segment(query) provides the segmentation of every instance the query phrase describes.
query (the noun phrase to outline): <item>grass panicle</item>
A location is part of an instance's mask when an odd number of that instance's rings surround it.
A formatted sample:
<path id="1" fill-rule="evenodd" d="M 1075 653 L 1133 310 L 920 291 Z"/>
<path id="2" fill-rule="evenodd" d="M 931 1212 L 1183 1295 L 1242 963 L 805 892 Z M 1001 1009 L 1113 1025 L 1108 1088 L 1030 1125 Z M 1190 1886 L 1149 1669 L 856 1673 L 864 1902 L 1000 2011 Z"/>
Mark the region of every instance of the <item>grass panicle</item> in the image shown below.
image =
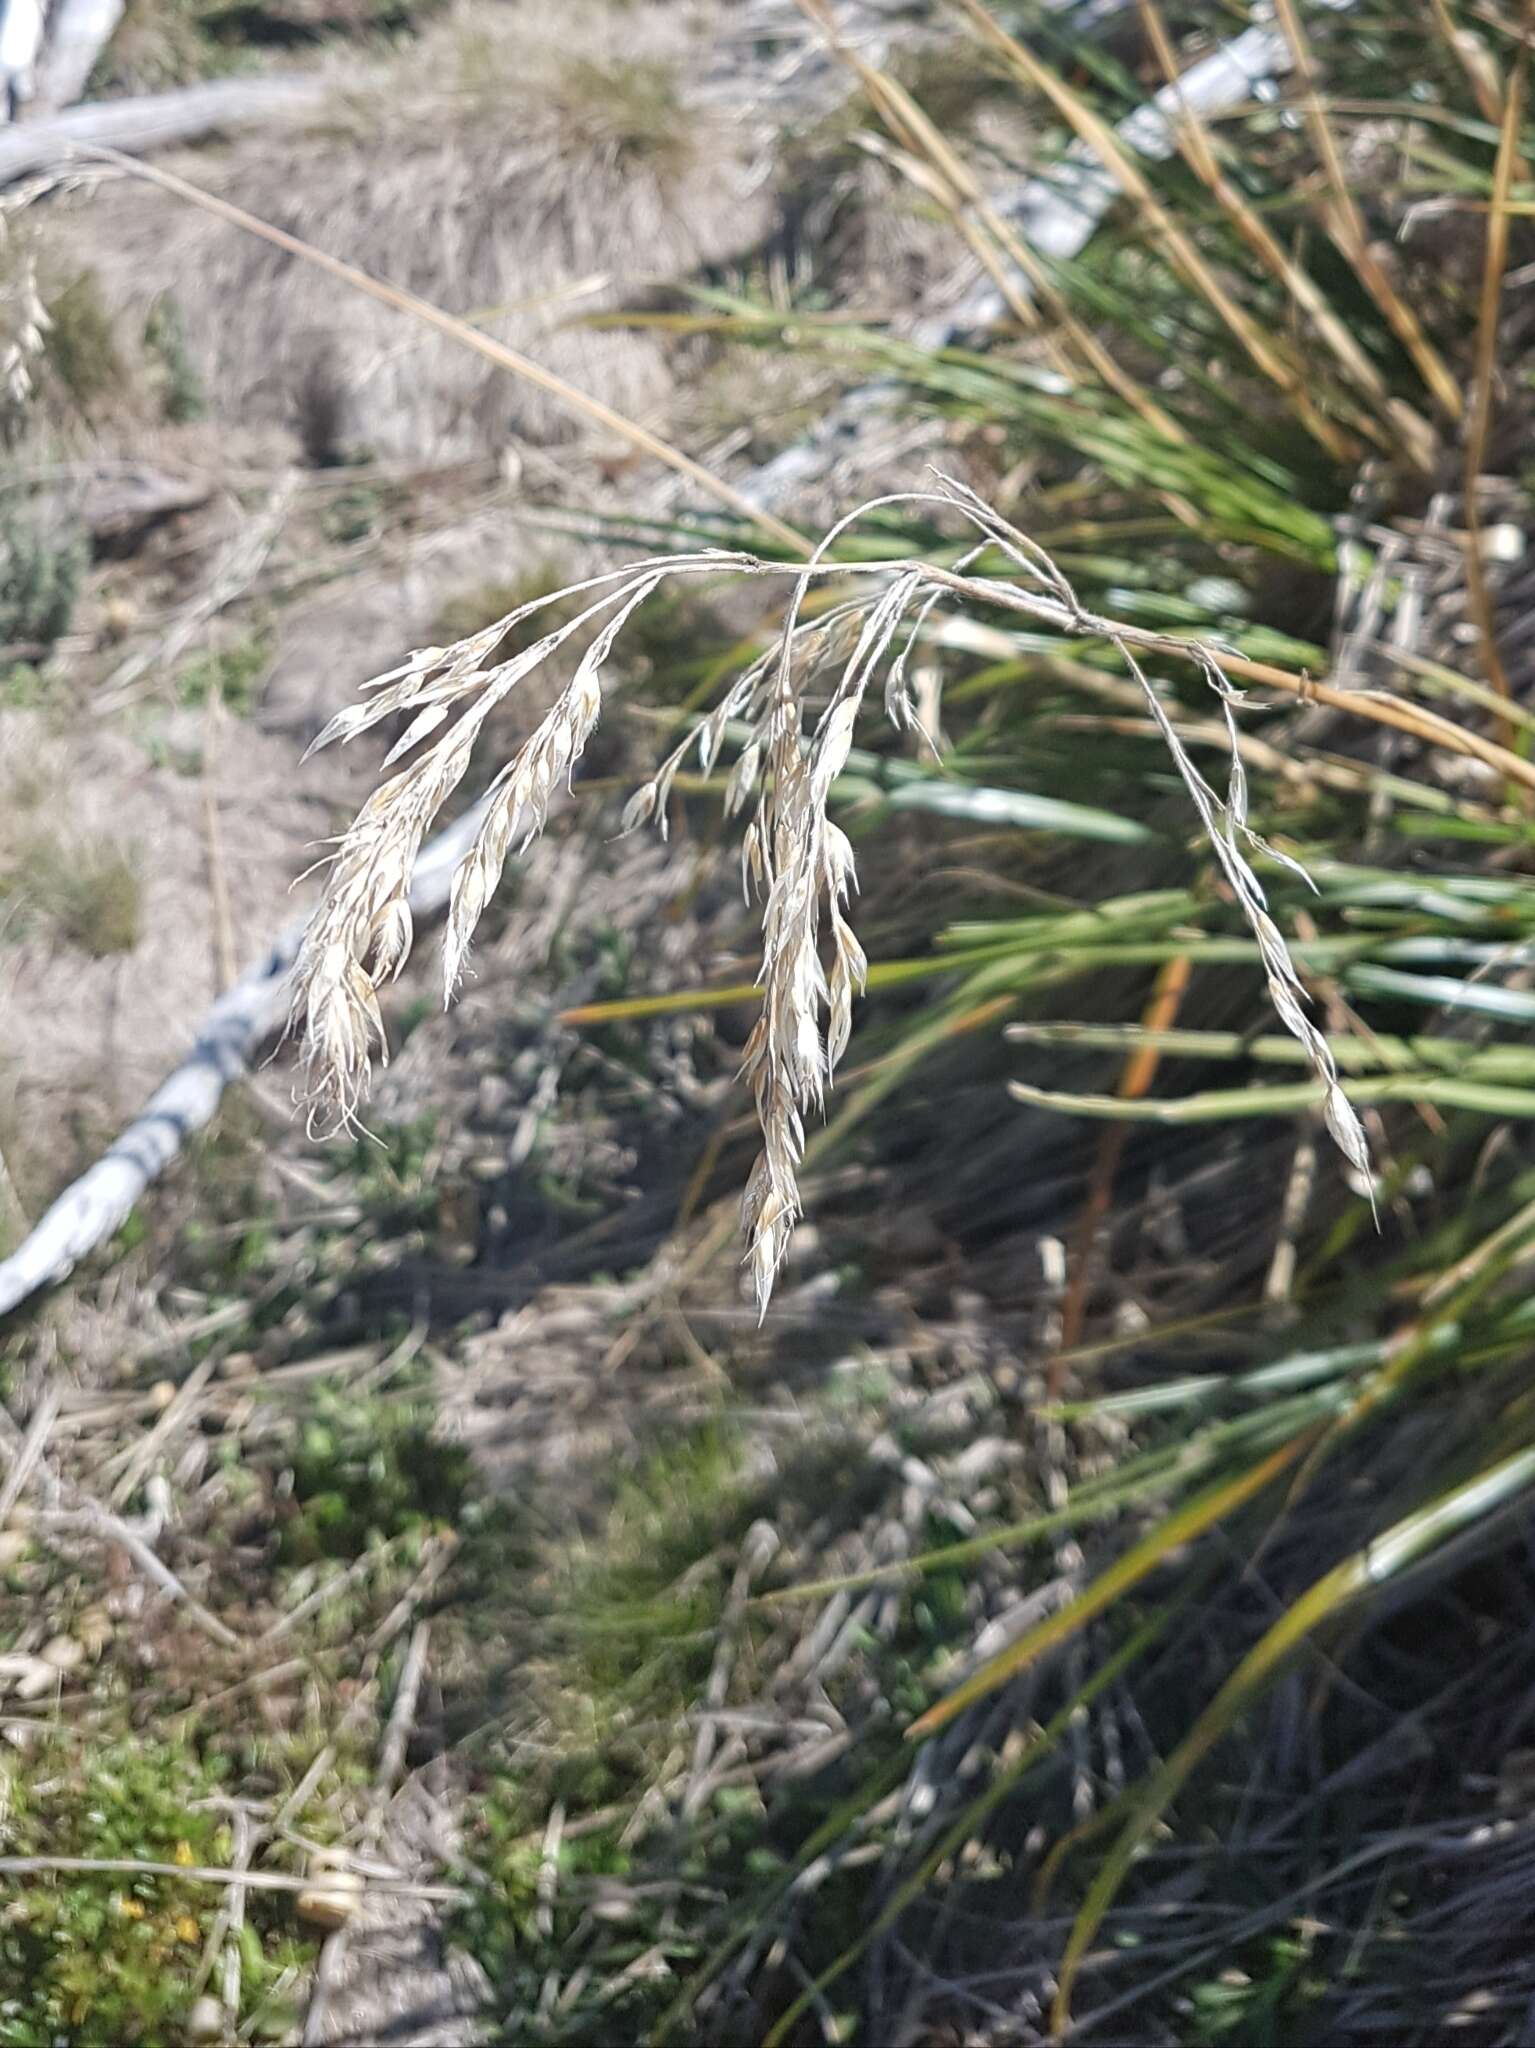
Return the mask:
<path id="1" fill-rule="evenodd" d="M 1020 610 L 1066 634 L 1107 639 L 1137 683 L 1256 942 L 1273 1004 L 1321 1083 L 1326 1124 L 1353 1169 L 1368 1175 L 1368 1148 L 1325 1038 L 1306 1014 L 1304 990 L 1251 858 L 1274 853 L 1252 832 L 1235 709 L 1239 700 L 1216 647 L 1200 641 L 1183 647 L 1215 694 L 1225 722 L 1231 769 L 1224 798 L 1200 774 L 1142 664 L 1130 629 L 1087 612 L 1053 559 L 965 486 L 941 477 L 933 490 L 871 501 L 835 525 L 803 568 L 716 550 L 652 559 L 534 599 L 450 648 L 427 648 L 369 685 L 368 700 L 339 712 L 314 744 L 348 741 L 392 717 L 409 716 L 384 765 L 415 755 L 370 796 L 340 844 L 296 972 L 292 1020 L 304 1030 L 312 1110 L 321 1123 L 353 1124 L 385 1035 L 378 993 L 398 975 L 411 951 L 409 880 L 426 831 L 460 784 L 490 713 L 526 678 L 590 635 L 553 705 L 491 784 L 474 844 L 455 873 L 445 946 L 445 991 L 450 1000 L 507 857 L 543 831 L 554 794 L 573 775 L 601 714 L 603 673 L 623 626 L 666 580 L 734 573 L 793 576 L 786 616 L 773 644 L 728 687 L 715 711 L 677 746 L 624 810 L 625 829 L 665 819 L 674 781 L 691 753 L 709 773 L 732 720 L 749 734 L 730 781 L 728 808 L 747 812 L 741 841 L 744 885 L 762 901 L 761 1015 L 744 1052 L 764 1145 L 744 1193 L 743 1216 L 758 1307 L 764 1313 L 800 1207 L 798 1176 L 808 1115 L 818 1109 L 851 1037 L 852 1005 L 866 978 L 865 957 L 846 912 L 857 882 L 852 845 L 828 811 L 868 695 L 877 684 L 885 716 L 903 733 L 920 726 L 908 672 L 914 646 L 940 603 Z M 952 569 L 914 558 L 846 564 L 834 558 L 837 541 L 871 513 L 897 508 L 959 516 L 969 542 Z M 507 637 L 540 609 L 589 600 L 536 642 L 501 660 Z M 806 599 L 820 580 L 845 586 L 819 617 L 806 617 Z M 974 573 L 984 555 L 1006 570 L 1007 580 Z"/>

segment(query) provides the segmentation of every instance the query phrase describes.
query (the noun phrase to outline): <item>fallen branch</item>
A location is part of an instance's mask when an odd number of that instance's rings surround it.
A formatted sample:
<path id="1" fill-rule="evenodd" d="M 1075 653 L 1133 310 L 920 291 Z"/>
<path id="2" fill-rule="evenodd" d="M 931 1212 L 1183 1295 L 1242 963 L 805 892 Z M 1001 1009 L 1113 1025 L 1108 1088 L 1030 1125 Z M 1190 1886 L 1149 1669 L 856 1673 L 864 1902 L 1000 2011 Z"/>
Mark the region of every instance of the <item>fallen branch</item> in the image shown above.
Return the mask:
<path id="1" fill-rule="evenodd" d="M 124 13 L 124 0 L 59 0 L 48 23 L 46 50 L 38 70 L 37 109 L 45 114 L 73 106 L 83 95 L 97 59 L 109 43 Z"/>
<path id="2" fill-rule="evenodd" d="M 175 1159 L 192 1135 L 212 1122 L 227 1086 L 241 1076 L 286 1020 L 288 976 L 299 951 L 307 920 L 298 920 L 285 929 L 269 950 L 209 1010 L 189 1056 L 175 1069 L 102 1158 L 56 1200 L 14 1253 L 0 1263 L 0 1317 L 40 1290 L 65 1278 L 79 1261 L 112 1237 L 145 1191 Z M 484 817 L 478 806 L 423 849 L 414 873 L 410 899 L 413 917 L 429 920 L 445 909 L 455 866 L 474 841 Z"/>
<path id="3" fill-rule="evenodd" d="M 330 80 L 317 77 L 223 79 L 163 93 L 109 101 L 94 101 L 0 130 L 0 185 L 52 168 L 82 148 L 109 147 L 130 155 L 197 140 L 213 133 L 307 117 L 320 109 L 334 89 Z"/>

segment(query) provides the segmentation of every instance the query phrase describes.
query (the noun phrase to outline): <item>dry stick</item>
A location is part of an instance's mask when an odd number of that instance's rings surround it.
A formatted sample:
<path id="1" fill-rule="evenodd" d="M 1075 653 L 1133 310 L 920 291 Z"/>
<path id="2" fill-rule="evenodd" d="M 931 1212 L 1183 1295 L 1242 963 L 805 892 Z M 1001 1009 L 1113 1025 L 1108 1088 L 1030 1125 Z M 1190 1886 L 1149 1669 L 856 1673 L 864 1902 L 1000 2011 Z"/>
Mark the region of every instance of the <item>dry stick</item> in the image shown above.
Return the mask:
<path id="1" fill-rule="evenodd" d="M 1493 598 L 1487 576 L 1479 497 L 1479 482 L 1491 428 L 1502 283 L 1507 264 L 1510 190 L 1520 166 L 1519 137 L 1528 43 L 1520 46 L 1506 93 L 1487 227 L 1471 407 L 1466 434 L 1464 477 L 1464 509 L 1469 604 L 1480 639 L 1488 679 L 1502 701 L 1512 701 L 1513 692 L 1498 644 Z M 1514 743 L 1513 725 L 1500 717 L 1501 736 L 1506 746 Z"/>
<path id="2" fill-rule="evenodd" d="M 535 1894 L 536 1900 L 535 1927 L 540 1939 L 546 1942 L 552 1941 L 555 1925 L 555 1910 L 558 1892 L 559 1857 L 565 1824 L 565 1806 L 563 1800 L 556 1799 L 550 1809 L 543 1832 Z"/>
<path id="3" fill-rule="evenodd" d="M 1298 1260 L 1298 1243 L 1315 1185 L 1318 1161 L 1316 1133 L 1319 1122 L 1315 1111 L 1305 1112 L 1295 1147 L 1282 1203 L 1277 1238 L 1263 1286 L 1263 1301 L 1266 1306 L 1274 1309 L 1290 1302 Z"/>
<path id="4" fill-rule="evenodd" d="M 195 1702 L 174 1716 L 170 1725 L 173 1734 L 181 1736 L 202 1716 L 234 1699 L 267 1691 L 309 1672 L 319 1663 L 337 1661 L 341 1655 L 340 1648 L 331 1648 L 305 1657 L 293 1658 L 243 1679 Z"/>
<path id="5" fill-rule="evenodd" d="M 166 1594 L 186 1608 L 188 1615 L 211 1639 L 228 1648 L 243 1648 L 243 1639 L 194 1597 L 181 1580 L 129 1524 L 95 1503 L 87 1501 L 76 1509 L 47 1510 L 39 1518 L 39 1525 L 52 1530 L 81 1532 L 124 1549 L 147 1577 Z"/>
<path id="6" fill-rule="evenodd" d="M 202 1391 L 212 1376 L 218 1362 L 216 1356 L 209 1356 L 202 1361 L 187 1378 L 151 1429 L 131 1448 L 122 1460 L 123 1468 L 109 1496 L 111 1507 L 123 1507 L 147 1473 L 156 1455 L 172 1435 L 188 1421 Z"/>
<path id="7" fill-rule="evenodd" d="M 0 1878 L 69 1873 L 163 1877 L 224 1887 L 237 1882 L 248 1889 L 298 1893 L 315 1888 L 315 1878 L 284 1873 L 118 1858 L 33 1855 L 0 1857 Z M 367 1888 L 381 1893 L 436 1902 L 459 1903 L 469 1897 L 463 1887 L 419 1883 L 371 1874 L 366 1881 Z"/>
<path id="8" fill-rule="evenodd" d="M 124 0 L 59 0 L 50 17 L 44 51 L 39 61 L 34 104 L 28 111 L 34 115 L 70 106 L 82 96 L 98 57 L 111 39 L 124 11 Z"/>
<path id="9" fill-rule="evenodd" d="M 395 1536 L 376 1549 L 369 1549 L 338 1573 L 324 1579 L 293 1608 L 281 1615 L 257 1639 L 258 1645 L 265 1647 L 278 1641 L 349 1586 L 366 1577 L 402 1539 Z"/>
<path id="10" fill-rule="evenodd" d="M 336 1752 L 333 1745 L 327 1744 L 315 1757 L 301 1779 L 286 1796 L 273 1815 L 269 1824 L 270 1831 L 276 1833 L 301 1815 L 335 1761 Z"/>
<path id="11" fill-rule="evenodd" d="M 811 551 L 804 537 L 701 465 L 654 434 L 511 347 L 405 289 L 390 284 L 168 171 L 139 163 L 107 148 L 87 151 L 194 204 L 204 210 L 318 268 L 391 309 L 414 317 L 590 418 L 681 475 L 721 503 L 766 532 L 797 556 Z"/>
<path id="12" fill-rule="evenodd" d="M 62 1389 L 57 1382 L 51 1382 L 38 1398 L 25 1434 L 17 1448 L 0 1491 L 0 1529 L 4 1526 L 34 1468 L 40 1459 L 62 1403 Z"/>
<path id="13" fill-rule="evenodd" d="M 416 1626 L 403 1664 L 395 1700 L 385 1731 L 368 1809 L 360 1831 L 360 1851 L 366 1855 L 376 1847 L 392 1793 L 403 1769 L 406 1747 L 415 1718 L 426 1662 L 431 1625 L 424 1621 Z M 340 1979 L 349 1944 L 349 1927 L 345 1923 L 328 1935 L 320 1954 L 302 2038 L 303 2048 L 317 2048 L 325 2029 L 327 2004 Z"/>
<path id="14" fill-rule="evenodd" d="M 369 1637 L 365 1646 L 366 1659 L 376 1660 L 444 1573 L 457 1552 L 458 1540 L 455 1531 L 445 1529 L 437 1538 L 435 1551 L 425 1560 L 416 1576 L 397 1602 Z"/>
<path id="15" fill-rule="evenodd" d="M 238 2016 L 240 1969 L 238 1934 L 244 1920 L 245 1894 L 243 1883 L 232 1883 L 228 1897 L 217 1913 L 189 1990 L 194 1997 L 201 1993 L 216 1968 L 222 1964 L 220 1979 L 225 1993 L 222 2000 L 232 2017 Z M 262 1836 L 254 1829 L 244 1805 L 236 1806 L 231 1825 L 230 1867 L 243 1875 Z M 234 1954 L 233 2000 L 227 1996 L 231 1948 Z M 226 1949 L 226 1936 L 234 1936 Z"/>
<path id="16" fill-rule="evenodd" d="M 322 112 L 335 93 L 332 79 L 313 76 L 229 78 L 169 91 L 118 100 L 94 100 L 57 114 L 0 128 L 0 186 L 43 171 L 83 149 L 112 145 L 124 151 L 146 150 L 194 140 L 215 130 L 225 135 L 243 126 L 302 120 Z"/>
<path id="17" fill-rule="evenodd" d="M 245 1918 L 246 1890 L 242 1882 L 231 1886 L 225 1910 L 227 1938 L 223 1961 L 221 2000 L 231 2020 L 238 2018 L 241 1993 L 242 1963 L 242 1936 Z M 242 1811 L 236 1814 L 233 1827 L 232 1860 L 236 1868 L 243 1870 L 247 1867 L 255 1838 L 248 1816 Z"/>

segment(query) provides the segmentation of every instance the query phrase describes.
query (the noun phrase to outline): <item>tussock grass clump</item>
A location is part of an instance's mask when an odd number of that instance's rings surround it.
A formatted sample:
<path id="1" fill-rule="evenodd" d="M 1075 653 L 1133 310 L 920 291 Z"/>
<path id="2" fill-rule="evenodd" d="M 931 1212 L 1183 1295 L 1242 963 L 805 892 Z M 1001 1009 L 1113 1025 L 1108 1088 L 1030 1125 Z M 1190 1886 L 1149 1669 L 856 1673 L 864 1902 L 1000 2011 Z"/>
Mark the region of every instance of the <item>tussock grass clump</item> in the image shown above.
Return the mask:
<path id="1" fill-rule="evenodd" d="M 121 390 L 126 380 L 126 368 L 116 335 L 114 319 L 105 301 L 99 280 L 93 270 L 84 270 L 46 301 L 47 325 L 43 347 L 44 359 L 73 404 L 87 417 L 104 401 Z"/>
<path id="2" fill-rule="evenodd" d="M 143 890 L 137 863 L 129 852 L 104 838 L 70 842 L 43 830 L 28 839 L 8 868 L 0 872 L 0 902 L 8 898 L 17 903 L 23 917 L 36 917 L 63 944 L 98 960 L 132 952 L 142 932 Z"/>
<path id="3" fill-rule="evenodd" d="M 693 161 L 694 143 L 673 66 L 657 58 L 630 60 L 578 57 L 560 67 L 552 83 L 552 101 L 572 143 L 608 157 L 624 171 L 644 167 L 663 177 L 679 174 Z"/>
<path id="4" fill-rule="evenodd" d="M 370 701 L 339 712 L 315 742 L 348 741 L 389 717 L 411 714 L 385 765 L 416 755 L 370 797 L 341 844 L 296 972 L 293 1017 L 304 1024 L 313 1100 L 322 1122 L 353 1123 L 384 1033 L 377 993 L 400 973 L 412 947 L 408 884 L 425 834 L 462 779 L 489 714 L 525 677 L 590 632 L 569 683 L 489 789 L 475 842 L 455 873 L 445 948 L 445 987 L 450 998 L 462 975 L 473 933 L 511 854 L 543 830 L 554 795 L 578 764 L 601 714 L 603 669 L 625 624 L 665 581 L 732 572 L 793 577 L 788 613 L 776 641 L 731 684 L 710 716 L 674 750 L 625 808 L 624 828 L 665 820 L 672 784 L 691 753 L 712 769 L 732 720 L 748 735 L 730 779 L 726 808 L 746 814 L 741 853 L 744 884 L 762 900 L 762 1013 L 743 1056 L 764 1142 L 742 1204 L 756 1295 L 764 1312 L 800 1206 L 798 1175 L 808 1113 L 819 1108 L 851 1036 L 853 1000 L 865 981 L 866 961 L 846 911 L 857 881 L 851 841 L 827 812 L 832 786 L 848 763 L 855 727 L 871 689 L 880 686 L 885 714 L 901 732 L 921 730 L 907 669 L 920 631 L 945 600 L 1021 613 L 1053 630 L 1110 642 L 1131 670 L 1254 935 L 1274 1005 L 1323 1084 L 1327 1127 L 1356 1171 L 1367 1172 L 1368 1150 L 1325 1039 L 1305 1014 L 1303 989 L 1249 856 L 1270 852 L 1250 829 L 1231 684 L 1214 646 L 1171 642 L 1087 612 L 1051 558 L 964 487 L 942 478 L 935 490 L 879 502 L 959 515 L 971 538 L 955 569 L 918 559 L 839 564 L 828 551 L 873 505 L 839 523 L 803 569 L 720 551 L 651 559 L 530 602 L 452 647 L 423 649 L 401 668 L 374 680 Z M 1136 655 L 1148 646 L 1193 660 L 1216 696 L 1231 740 L 1231 779 L 1222 799 L 1194 766 Z M 507 659 L 498 659 L 509 632 L 547 605 L 582 593 L 591 599 L 571 618 Z M 852 585 L 810 619 L 805 612 L 813 585 L 840 576 Z M 986 559 L 1000 574 L 972 573 Z"/>

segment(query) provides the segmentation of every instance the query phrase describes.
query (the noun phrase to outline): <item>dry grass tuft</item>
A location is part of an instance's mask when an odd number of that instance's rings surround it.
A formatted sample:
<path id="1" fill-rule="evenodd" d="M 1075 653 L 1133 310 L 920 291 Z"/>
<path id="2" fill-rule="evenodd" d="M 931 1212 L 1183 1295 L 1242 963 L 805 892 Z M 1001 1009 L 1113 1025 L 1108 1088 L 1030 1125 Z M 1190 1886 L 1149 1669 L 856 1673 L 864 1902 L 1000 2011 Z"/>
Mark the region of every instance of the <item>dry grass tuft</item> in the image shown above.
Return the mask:
<path id="1" fill-rule="evenodd" d="M 846 763 L 859 717 L 876 683 L 885 714 L 902 733 L 920 728 L 906 673 L 913 647 L 933 609 L 945 601 L 1007 609 L 1071 636 L 1105 639 L 1119 651 L 1142 690 L 1232 890 L 1258 941 L 1272 1001 L 1324 1086 L 1327 1125 L 1353 1167 L 1368 1171 L 1366 1139 L 1341 1087 L 1328 1043 L 1305 1014 L 1303 991 L 1249 855 L 1272 852 L 1251 832 L 1233 707 L 1238 699 L 1218 651 L 1203 643 L 1183 647 L 1218 698 L 1232 748 L 1228 791 L 1220 797 L 1191 762 L 1136 654 L 1156 639 L 1087 612 L 1051 558 L 965 487 L 942 477 L 931 491 L 877 500 L 838 522 L 803 567 L 717 550 L 651 559 L 533 599 L 452 646 L 427 648 L 369 685 L 369 699 L 339 712 L 315 742 L 348 741 L 393 716 L 411 714 L 385 765 L 414 756 L 373 793 L 340 843 L 296 973 L 292 1019 L 304 1029 L 313 1114 L 321 1124 L 353 1125 L 384 1035 L 378 992 L 401 972 L 413 939 L 406 894 L 424 835 L 463 779 L 481 730 L 495 707 L 534 670 L 581 649 L 557 699 L 491 784 L 475 842 L 455 874 L 445 947 L 445 994 L 452 999 L 477 924 L 509 857 L 542 831 L 555 790 L 572 776 L 601 714 L 603 673 L 623 626 L 665 581 L 732 573 L 794 579 L 784 622 L 772 646 L 732 682 L 711 714 L 671 753 L 625 808 L 624 829 L 665 820 L 673 781 L 692 751 L 710 773 L 733 720 L 749 735 L 728 781 L 727 810 L 744 814 L 743 881 L 762 901 L 762 1011 L 744 1055 L 764 1144 L 748 1183 L 742 1208 L 758 1305 L 764 1310 L 801 1206 L 798 1183 L 807 1114 L 820 1106 L 847 1045 L 866 962 L 846 912 L 857 881 L 851 844 L 827 814 L 831 788 Z M 853 564 L 827 559 L 842 534 L 870 511 L 897 504 L 960 517 L 972 543 L 952 570 L 913 558 Z M 539 639 L 507 652 L 508 636 L 535 614 L 579 596 L 584 602 Z M 802 616 L 813 584 L 832 578 L 847 585 L 814 620 Z M 986 556 L 1005 564 L 1005 579 L 974 573 Z"/>
<path id="2" fill-rule="evenodd" d="M 337 96 L 323 129 L 296 135 L 278 154 L 262 137 L 237 138 L 216 158 L 200 157 L 192 176 L 266 220 L 442 307 L 473 316 L 491 333 L 631 417 L 652 418 L 667 403 L 676 376 L 660 339 L 580 327 L 570 313 L 622 306 L 654 281 L 732 259 L 771 231 L 772 204 L 745 162 L 741 133 L 705 107 L 686 105 L 669 131 L 668 95 L 678 98 L 675 11 L 654 5 L 625 8 L 621 34 L 603 9 L 552 10 L 512 0 L 454 11 L 390 64 L 336 66 Z M 215 420 L 304 433 L 323 459 L 364 448 L 385 460 L 481 459 L 488 448 L 543 449 L 572 439 L 566 411 L 444 337 L 403 331 L 397 314 L 337 295 L 332 281 L 222 221 L 190 215 L 134 179 L 100 188 L 87 205 L 58 207 L 49 227 L 73 266 L 94 268 L 121 333 L 139 333 L 156 299 L 176 294 L 187 355 L 197 364 Z"/>
<path id="3" fill-rule="evenodd" d="M 129 851 L 104 838 L 69 844 L 56 835 L 40 831 L 27 840 L 14 864 L 0 876 L 0 901 L 11 898 L 22 910 L 43 919 L 58 941 L 98 961 L 132 952 L 142 929 L 143 891 L 137 863 Z"/>
<path id="4" fill-rule="evenodd" d="M 675 68 L 658 58 L 623 60 L 576 57 L 560 67 L 552 82 L 550 100 L 572 145 L 610 162 L 615 168 L 631 171 L 642 166 L 663 177 L 680 175 L 693 160 L 697 140 L 681 96 Z"/>

